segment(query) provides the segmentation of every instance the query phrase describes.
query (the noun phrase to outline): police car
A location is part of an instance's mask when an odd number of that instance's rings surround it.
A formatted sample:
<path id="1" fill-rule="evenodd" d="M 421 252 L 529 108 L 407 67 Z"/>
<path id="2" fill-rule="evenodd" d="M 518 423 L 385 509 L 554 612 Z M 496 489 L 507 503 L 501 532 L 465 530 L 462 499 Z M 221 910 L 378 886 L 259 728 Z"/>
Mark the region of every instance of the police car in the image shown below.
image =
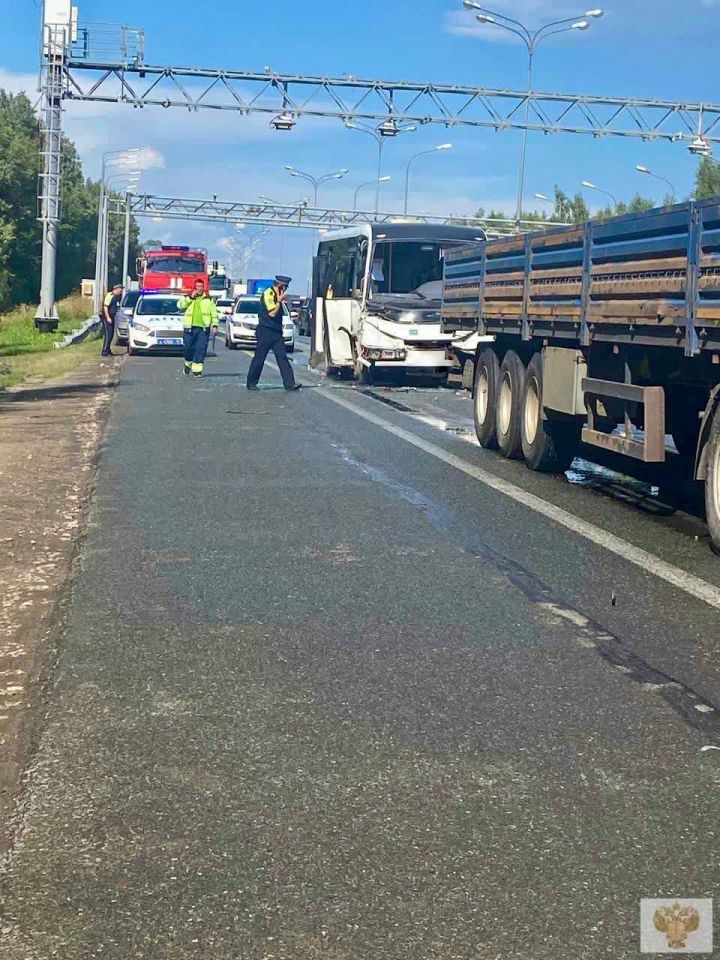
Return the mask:
<path id="1" fill-rule="evenodd" d="M 128 325 L 128 353 L 132 355 L 142 351 L 162 352 L 183 350 L 183 324 L 185 311 L 179 308 L 179 301 L 183 295 L 168 293 L 149 292 L 141 294 Z"/>
<path id="2" fill-rule="evenodd" d="M 116 341 L 120 345 L 126 345 L 128 341 L 128 326 L 138 300 L 141 294 L 141 290 L 129 290 L 124 295 L 119 305 L 115 320 Z"/>
<path id="3" fill-rule="evenodd" d="M 259 296 L 241 296 L 236 301 L 233 313 L 226 319 L 225 330 L 225 344 L 228 349 L 253 348 L 257 345 L 257 339 Z M 295 327 L 286 304 L 283 304 L 283 340 L 288 353 L 294 352 L 295 334 Z"/>

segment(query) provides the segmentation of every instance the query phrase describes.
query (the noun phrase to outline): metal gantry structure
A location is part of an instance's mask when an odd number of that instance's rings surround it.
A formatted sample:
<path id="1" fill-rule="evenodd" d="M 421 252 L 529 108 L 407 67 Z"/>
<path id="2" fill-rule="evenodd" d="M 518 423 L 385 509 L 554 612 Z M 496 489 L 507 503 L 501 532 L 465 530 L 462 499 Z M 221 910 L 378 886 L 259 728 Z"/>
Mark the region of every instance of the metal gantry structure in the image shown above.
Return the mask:
<path id="1" fill-rule="evenodd" d="M 210 68 L 154 65 L 143 62 L 144 41 L 141 30 L 132 44 L 124 27 L 115 58 L 94 56 L 90 29 L 81 28 L 63 63 L 64 98 L 78 101 L 125 104 L 140 109 L 148 106 L 267 114 L 277 120 L 284 116 L 286 129 L 305 116 L 376 122 L 380 124 L 438 124 L 448 127 L 476 127 L 497 130 L 533 130 L 545 133 L 585 134 L 595 137 L 628 137 L 651 141 L 694 141 L 699 136 L 709 143 L 720 142 L 720 104 L 579 94 L 549 93 L 473 86 L 362 79 L 352 76 L 333 77 L 245 71 Z M 523 121 L 526 105 L 530 109 L 528 122 Z"/>
<path id="2" fill-rule="evenodd" d="M 401 215 L 397 213 L 308 207 L 304 202 L 287 204 L 258 201 L 228 201 L 217 199 L 203 199 L 168 197 L 145 194 L 128 194 L 127 199 L 118 197 L 111 202 L 110 212 L 118 215 L 128 210 L 132 216 L 159 219 L 199 220 L 209 222 L 318 230 L 342 229 L 367 223 L 417 223 L 447 225 L 464 225 L 481 228 L 490 236 L 501 236 L 518 232 L 515 219 L 470 218 L 421 214 Z M 544 226 L 536 221 L 521 221 L 520 228 L 525 231 Z M 546 221 L 546 226 L 559 226 L 556 222 Z"/>
<path id="3" fill-rule="evenodd" d="M 151 65 L 145 62 L 143 31 L 124 27 L 74 24 L 69 0 L 52 0 L 65 10 L 62 23 L 48 22 L 46 0 L 41 61 L 41 90 L 43 145 L 40 218 L 43 224 L 43 278 L 37 320 L 47 325 L 55 319 L 54 296 L 56 232 L 60 214 L 60 152 L 62 103 L 68 101 L 116 104 L 137 108 L 156 107 L 270 115 L 270 124 L 280 131 L 290 129 L 303 117 L 372 122 L 389 132 L 406 123 L 500 130 L 519 130 L 688 143 L 702 153 L 713 143 L 720 143 L 720 104 L 523 91 L 471 86 L 360 79 L 353 76 L 329 77 L 232 70 L 213 68 Z"/>

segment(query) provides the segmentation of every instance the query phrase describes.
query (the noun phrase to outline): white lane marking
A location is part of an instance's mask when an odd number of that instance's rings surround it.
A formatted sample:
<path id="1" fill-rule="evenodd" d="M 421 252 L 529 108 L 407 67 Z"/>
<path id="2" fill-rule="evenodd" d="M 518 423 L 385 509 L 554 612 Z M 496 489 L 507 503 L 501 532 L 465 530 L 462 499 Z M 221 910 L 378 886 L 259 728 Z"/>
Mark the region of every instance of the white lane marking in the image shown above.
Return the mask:
<path id="1" fill-rule="evenodd" d="M 468 462 L 438 446 L 370 412 L 360 408 L 330 391 L 314 391 L 324 397 L 360 417 L 477 480 L 492 489 L 544 516 L 587 540 L 632 563 L 645 572 L 650 573 L 714 608 L 720 610 L 720 588 L 675 566 L 603 529 L 568 512 L 539 497 Z"/>

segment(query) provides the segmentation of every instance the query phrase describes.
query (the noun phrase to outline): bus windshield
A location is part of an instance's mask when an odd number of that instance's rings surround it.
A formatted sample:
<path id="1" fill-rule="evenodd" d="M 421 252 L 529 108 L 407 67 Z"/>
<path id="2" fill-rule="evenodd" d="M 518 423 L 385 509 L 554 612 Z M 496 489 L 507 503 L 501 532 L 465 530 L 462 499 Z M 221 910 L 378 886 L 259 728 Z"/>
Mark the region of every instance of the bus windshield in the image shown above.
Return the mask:
<path id="1" fill-rule="evenodd" d="M 227 288 L 228 282 L 227 278 L 224 276 L 211 276 L 209 279 L 209 289 L 214 290 L 223 290 Z"/>
<path id="2" fill-rule="evenodd" d="M 169 256 L 163 256 L 161 257 L 152 257 L 147 259 L 147 272 L 179 273 L 205 273 L 205 267 L 202 259 L 195 257 Z"/>
<path id="3" fill-rule="evenodd" d="M 407 294 L 418 290 L 423 284 L 442 280 L 443 271 L 442 250 L 447 243 L 414 241 L 380 241 L 374 245 L 371 280 L 371 291 L 376 294 Z"/>

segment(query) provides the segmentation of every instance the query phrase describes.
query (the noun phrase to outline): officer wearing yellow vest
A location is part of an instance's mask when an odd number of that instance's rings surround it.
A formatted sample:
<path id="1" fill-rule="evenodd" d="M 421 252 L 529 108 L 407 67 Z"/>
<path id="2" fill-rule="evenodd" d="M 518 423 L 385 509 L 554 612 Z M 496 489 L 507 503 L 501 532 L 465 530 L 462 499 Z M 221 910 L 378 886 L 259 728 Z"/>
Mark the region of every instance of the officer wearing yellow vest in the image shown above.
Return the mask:
<path id="1" fill-rule="evenodd" d="M 191 295 L 180 298 L 178 306 L 181 310 L 185 310 L 183 338 L 184 342 L 184 375 L 202 377 L 211 329 L 215 334 L 218 329 L 218 316 L 215 302 L 206 291 L 203 280 L 196 280 Z"/>
<path id="2" fill-rule="evenodd" d="M 111 345 L 114 337 L 116 316 L 122 296 L 123 290 L 123 285 L 119 283 L 115 283 L 112 288 L 104 297 L 101 318 L 103 322 L 103 344 L 101 352 L 102 356 L 111 356 Z"/>
<path id="3" fill-rule="evenodd" d="M 288 359 L 283 339 L 283 308 L 287 290 L 292 278 L 285 276 L 276 276 L 274 284 L 261 294 L 258 309 L 257 345 L 247 376 L 247 390 L 258 390 L 258 383 L 267 355 L 271 350 L 274 354 L 282 377 L 285 390 L 290 391 L 300 390 L 301 385 L 295 382 L 293 371 Z"/>

